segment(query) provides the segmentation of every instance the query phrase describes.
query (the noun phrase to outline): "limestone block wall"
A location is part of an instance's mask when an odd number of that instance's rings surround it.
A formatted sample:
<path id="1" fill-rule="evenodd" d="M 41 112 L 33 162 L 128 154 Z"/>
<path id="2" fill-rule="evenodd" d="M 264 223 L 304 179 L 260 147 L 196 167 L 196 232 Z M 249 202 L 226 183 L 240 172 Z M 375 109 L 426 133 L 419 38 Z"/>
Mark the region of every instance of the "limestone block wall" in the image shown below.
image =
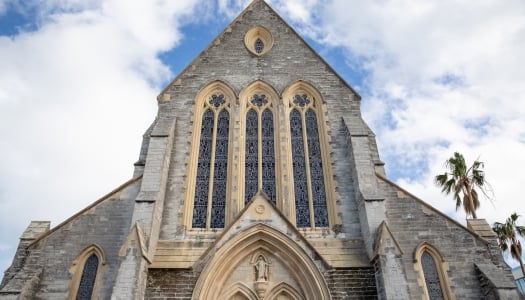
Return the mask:
<path id="1" fill-rule="evenodd" d="M 97 245 L 104 252 L 106 263 L 99 274 L 102 276 L 98 297 L 105 300 L 110 297 L 119 263 L 119 249 L 129 230 L 134 201 L 140 185 L 140 180 L 134 180 L 123 188 L 98 201 L 95 205 L 79 213 L 50 231 L 28 249 L 29 253 L 25 264 L 4 288 L 8 289 L 15 285 L 21 288 L 31 284 L 32 277 L 27 277 L 40 269 L 39 283 L 35 285 L 36 294 L 26 295 L 30 299 L 64 299 L 68 296 L 73 276 L 69 270 L 73 267 L 73 263 L 83 250 L 92 245 Z"/>
<path id="2" fill-rule="evenodd" d="M 392 184 L 380 178 L 379 182 L 386 195 L 386 207 L 387 223 L 402 252 L 401 260 L 408 285 L 408 289 L 411 299 L 421 299 L 423 292 L 419 276 L 414 266 L 416 249 L 420 243 L 427 242 L 440 252 L 448 268 L 446 275 L 450 284 L 452 294 L 457 299 L 483 299 L 482 288 L 474 264 L 490 264 L 494 270 L 500 273 L 499 278 L 509 277 L 501 280 L 511 282 L 512 276 L 499 251 L 493 251 L 493 245 L 487 243 L 485 239 L 479 237 L 454 221 Z M 387 277 L 383 280 L 397 280 Z"/>
<path id="3" fill-rule="evenodd" d="M 344 269 L 335 269 L 328 271 L 324 274 L 327 283 L 333 300 L 344 299 L 377 299 L 377 293 L 373 268 L 348 268 Z M 191 299 L 194 286 L 200 274 L 188 269 L 149 269 L 147 287 L 145 297 L 147 299 Z"/>

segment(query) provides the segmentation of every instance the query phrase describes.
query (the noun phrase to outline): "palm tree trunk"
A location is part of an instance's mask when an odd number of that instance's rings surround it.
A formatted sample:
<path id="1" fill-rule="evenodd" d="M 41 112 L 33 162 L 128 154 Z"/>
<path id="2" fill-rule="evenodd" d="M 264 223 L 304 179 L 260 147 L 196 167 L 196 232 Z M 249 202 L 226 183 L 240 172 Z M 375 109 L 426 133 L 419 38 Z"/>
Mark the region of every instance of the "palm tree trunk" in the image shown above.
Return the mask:
<path id="1" fill-rule="evenodd" d="M 520 261 L 521 272 L 521 276 L 522 274 L 525 279 L 525 268 L 523 266 L 523 258 L 522 260 L 520 256 L 519 262 Z"/>

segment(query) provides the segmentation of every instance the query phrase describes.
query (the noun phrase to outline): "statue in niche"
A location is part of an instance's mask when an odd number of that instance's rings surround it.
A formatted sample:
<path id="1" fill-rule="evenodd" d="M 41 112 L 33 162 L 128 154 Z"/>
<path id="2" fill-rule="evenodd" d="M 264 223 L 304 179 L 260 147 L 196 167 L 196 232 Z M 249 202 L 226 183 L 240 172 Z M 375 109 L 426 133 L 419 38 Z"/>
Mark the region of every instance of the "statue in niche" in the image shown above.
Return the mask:
<path id="1" fill-rule="evenodd" d="M 263 256 L 259 256 L 255 264 L 256 276 L 256 281 L 267 281 L 268 279 L 268 265 Z"/>

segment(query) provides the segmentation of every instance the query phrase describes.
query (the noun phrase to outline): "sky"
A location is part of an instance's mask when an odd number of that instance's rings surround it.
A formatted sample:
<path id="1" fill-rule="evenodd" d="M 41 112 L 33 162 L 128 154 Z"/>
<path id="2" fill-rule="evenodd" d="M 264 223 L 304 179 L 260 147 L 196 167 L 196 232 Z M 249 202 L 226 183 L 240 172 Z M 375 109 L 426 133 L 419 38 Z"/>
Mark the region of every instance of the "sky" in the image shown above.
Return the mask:
<path id="1" fill-rule="evenodd" d="M 142 135 L 156 115 L 156 96 L 181 71 L 249 4 L 250 0 L 127 1 L 123 0 L 0 0 L 0 158 L 0 272 L 7 269 L 13 257 L 20 236 L 31 220 L 49 220 L 55 226 L 132 177 L 133 163 L 138 159 Z M 444 162 L 456 151 L 461 152 L 469 163 L 477 159 L 485 163 L 486 178 L 493 190 L 492 201 L 483 199 L 477 215 L 490 223 L 503 222 L 513 212 L 525 215 L 521 189 L 525 183 L 525 101 L 525 2 L 521 0 L 418 0 L 381 0 L 363 1 L 341 0 L 269 0 L 268 2 L 362 96 L 362 115 L 376 134 L 380 154 L 390 179 L 464 225 L 466 215 L 460 210 L 456 212 L 453 198 L 442 194 L 433 182 L 434 176 L 445 171 Z M 525 225 L 524 216 L 519 223 Z"/>

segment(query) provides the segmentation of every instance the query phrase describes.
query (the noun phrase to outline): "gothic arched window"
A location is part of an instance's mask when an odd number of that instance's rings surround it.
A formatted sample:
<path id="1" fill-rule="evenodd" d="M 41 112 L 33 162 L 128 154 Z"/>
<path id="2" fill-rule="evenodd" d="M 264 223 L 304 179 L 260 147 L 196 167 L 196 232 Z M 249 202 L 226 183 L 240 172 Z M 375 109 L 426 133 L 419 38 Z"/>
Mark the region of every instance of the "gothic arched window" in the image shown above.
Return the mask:
<path id="1" fill-rule="evenodd" d="M 94 287 L 98 269 L 99 263 L 99 259 L 97 255 L 93 253 L 88 258 L 85 262 L 82 274 L 79 285 L 76 300 L 90 300 L 92 297 Z"/>
<path id="2" fill-rule="evenodd" d="M 104 255 L 98 246 L 92 245 L 85 249 L 75 260 L 72 267 L 73 277 L 71 285 L 71 290 L 68 299 L 89 300 L 96 296 L 99 285 L 100 287 L 102 265 L 105 265 Z"/>
<path id="3" fill-rule="evenodd" d="M 330 167 L 330 148 L 324 116 L 325 113 L 323 99 L 319 91 L 307 82 L 300 80 L 287 87 L 283 93 L 284 113 L 290 141 L 287 146 L 289 155 L 290 166 L 287 168 L 290 180 L 290 187 L 286 194 L 291 201 L 287 203 L 290 213 L 290 219 L 300 228 L 313 230 L 327 228 L 339 222 L 334 201 L 335 194 L 331 179 L 332 175 Z"/>
<path id="4" fill-rule="evenodd" d="M 313 100 L 308 94 L 295 94 L 291 103 L 292 107 L 290 114 L 290 130 L 291 136 L 294 185 L 295 199 L 296 223 L 298 227 L 328 227 L 328 217 L 327 199 L 324 181 L 323 161 L 322 157 L 317 115 L 313 104 Z"/>
<path id="5" fill-rule="evenodd" d="M 451 292 L 447 281 L 447 277 L 446 273 L 448 266 L 439 252 L 434 247 L 424 241 L 423 243 L 419 245 L 416 251 L 415 258 L 416 263 L 414 268 L 419 272 L 419 276 L 424 280 L 419 280 L 420 284 L 424 282 L 423 289 L 424 293 L 427 299 L 434 300 L 451 299 Z"/>
<path id="6" fill-rule="evenodd" d="M 210 95 L 204 100 L 200 131 L 198 156 L 193 207 L 192 228 L 223 228 L 225 224 L 225 209 L 226 205 L 228 174 L 229 134 L 230 121 L 229 102 L 224 93 L 217 92 Z"/>
<path id="7" fill-rule="evenodd" d="M 254 93 L 247 102 L 245 145 L 245 179 L 244 204 L 246 205 L 258 190 L 262 189 L 273 203 L 276 204 L 276 171 L 274 133 L 274 118 L 272 108 L 272 104 L 267 95 L 261 93 L 257 94 Z"/>

